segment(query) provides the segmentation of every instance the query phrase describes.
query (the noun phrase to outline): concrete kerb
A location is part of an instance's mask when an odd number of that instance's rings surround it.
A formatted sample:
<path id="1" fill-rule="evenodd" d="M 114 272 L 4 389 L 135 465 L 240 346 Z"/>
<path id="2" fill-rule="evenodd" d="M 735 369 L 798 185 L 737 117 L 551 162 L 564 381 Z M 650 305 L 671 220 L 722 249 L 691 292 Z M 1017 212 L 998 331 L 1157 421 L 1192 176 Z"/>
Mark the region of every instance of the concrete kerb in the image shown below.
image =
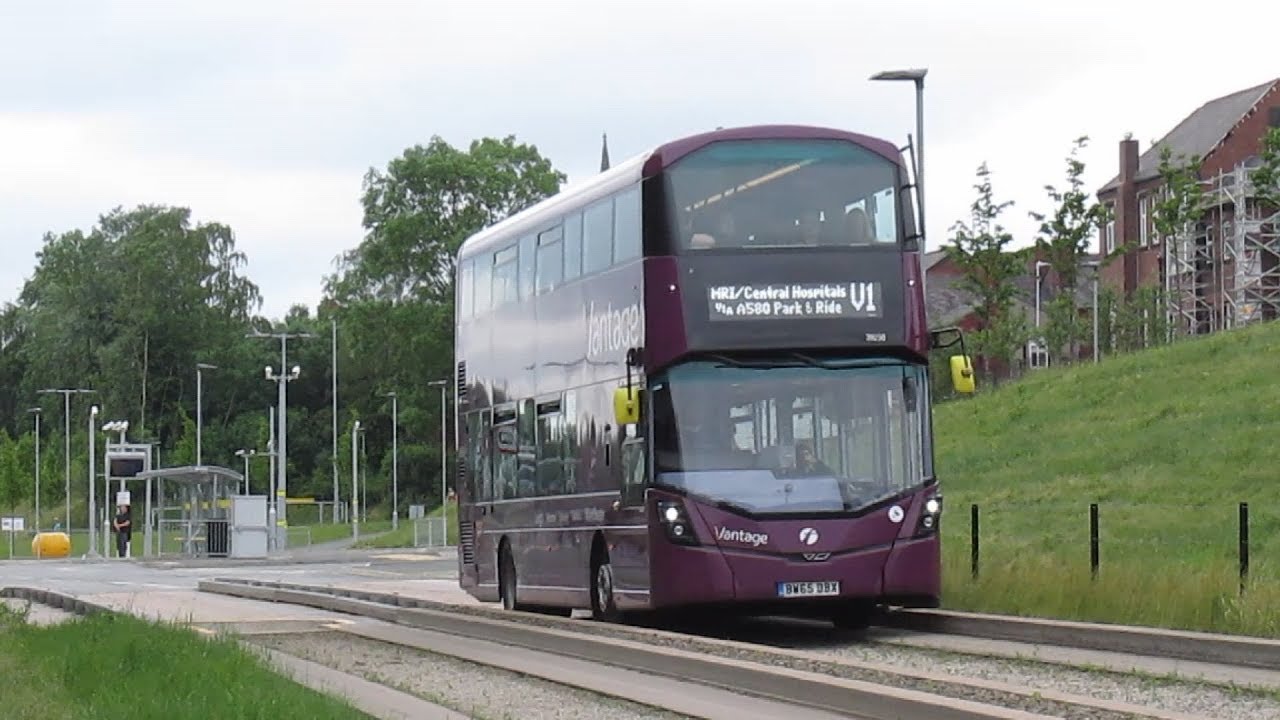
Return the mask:
<path id="1" fill-rule="evenodd" d="M 26 600 L 29 602 L 38 603 L 84 616 L 99 613 L 116 614 L 113 609 L 68 595 L 45 589 L 15 586 L 0 588 L 0 597 L 7 597 Z"/>
<path id="2" fill-rule="evenodd" d="M 457 616 L 462 614 L 468 617 L 467 623 L 480 623 L 510 628 L 501 635 L 502 642 L 513 642 L 512 633 L 531 632 L 580 640 L 590 628 L 579 621 L 536 615 L 537 620 L 552 621 L 552 626 L 533 628 L 512 619 L 506 610 L 499 619 L 490 613 L 462 612 L 444 604 L 395 594 L 237 578 L 201 584 L 200 590 L 294 603 L 368 617 L 411 627 L 440 632 L 456 632 Z M 975 678 L 958 678 L 952 675 L 921 670 L 893 668 L 848 659 L 819 656 L 792 649 L 765 647 L 734 641 L 693 636 L 696 642 L 728 649 L 776 655 L 803 661 L 816 661 L 910 679 L 981 689 L 1013 696 L 1036 697 L 1051 702 L 1092 708 L 1121 715 L 1168 720 L 1188 720 L 1197 717 L 1128 703 L 1027 688 L 1007 683 Z M 623 645 L 632 647 L 635 652 L 654 652 L 687 656 L 702 662 L 740 664 L 768 667 L 767 674 L 799 674 L 806 677 L 817 676 L 838 683 L 860 683 L 862 689 L 883 695 L 885 689 L 912 693 L 916 691 L 787 667 L 646 644 L 646 636 L 668 636 L 690 639 L 668 631 L 610 625 L 616 634 L 589 633 L 593 642 L 607 644 L 614 648 Z M 930 693 L 920 693 L 927 698 L 944 698 L 952 705 L 968 701 Z M 669 673 L 671 669 L 655 665 L 649 672 Z M 580 652 L 562 654 L 583 658 L 588 657 Z M 755 682 L 751 688 L 767 687 L 768 683 Z M 524 645 L 533 649 L 543 649 L 539 643 Z M 680 673 L 678 677 L 698 679 L 686 673 Z M 619 634 L 633 635 L 635 639 L 619 638 Z M 973 703 L 985 711 L 992 707 Z"/>
<path id="3" fill-rule="evenodd" d="M 898 629 L 1102 651 L 1106 651 L 1273 670 L 1280 669 L 1280 641 L 1264 638 L 1070 621 L 979 614 L 937 610 L 900 610 L 884 615 L 885 626 Z"/>

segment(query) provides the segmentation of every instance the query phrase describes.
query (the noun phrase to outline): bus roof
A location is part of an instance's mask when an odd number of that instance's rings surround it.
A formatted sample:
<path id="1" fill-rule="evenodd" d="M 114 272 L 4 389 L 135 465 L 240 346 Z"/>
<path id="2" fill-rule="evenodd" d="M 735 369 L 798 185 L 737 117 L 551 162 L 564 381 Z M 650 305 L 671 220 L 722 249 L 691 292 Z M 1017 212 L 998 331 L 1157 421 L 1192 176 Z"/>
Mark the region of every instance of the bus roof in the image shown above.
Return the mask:
<path id="1" fill-rule="evenodd" d="M 458 253 L 459 260 L 490 249 L 514 236 L 537 232 L 551 227 L 560 217 L 661 171 L 688 155 L 714 142 L 730 140 L 775 139 L 804 139 L 843 140 L 855 143 L 882 156 L 899 166 L 903 164 L 899 151 L 893 144 L 878 138 L 832 128 L 800 125 L 757 125 L 716 130 L 677 139 L 634 155 L 605 171 L 566 186 L 561 191 L 474 234 L 463 242 Z"/>

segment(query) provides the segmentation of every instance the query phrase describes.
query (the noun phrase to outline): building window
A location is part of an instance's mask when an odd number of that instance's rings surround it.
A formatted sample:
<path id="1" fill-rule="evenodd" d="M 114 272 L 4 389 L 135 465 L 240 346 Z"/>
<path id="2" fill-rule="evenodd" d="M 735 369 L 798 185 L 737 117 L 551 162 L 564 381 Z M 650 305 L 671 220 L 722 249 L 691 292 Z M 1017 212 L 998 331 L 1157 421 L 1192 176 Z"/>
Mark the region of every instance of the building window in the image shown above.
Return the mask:
<path id="1" fill-rule="evenodd" d="M 1105 225 L 1102 225 L 1102 249 L 1103 255 L 1109 255 L 1116 250 L 1116 230 L 1115 205 L 1111 202 L 1107 202 L 1107 213 L 1110 217 Z"/>
<path id="2" fill-rule="evenodd" d="M 1139 233 L 1140 247 L 1147 247 L 1149 243 L 1149 220 L 1150 216 L 1149 212 L 1151 195 L 1145 194 L 1139 199 L 1139 208 L 1140 212 L 1139 223 Z"/>

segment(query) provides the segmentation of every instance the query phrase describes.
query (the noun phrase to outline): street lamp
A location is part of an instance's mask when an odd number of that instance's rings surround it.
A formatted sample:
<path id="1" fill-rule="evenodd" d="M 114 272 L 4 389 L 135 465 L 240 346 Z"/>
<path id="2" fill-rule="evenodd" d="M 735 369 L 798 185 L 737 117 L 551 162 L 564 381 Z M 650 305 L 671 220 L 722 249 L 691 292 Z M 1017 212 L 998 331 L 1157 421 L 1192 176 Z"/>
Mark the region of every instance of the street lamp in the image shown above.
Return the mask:
<path id="1" fill-rule="evenodd" d="M 96 496 L 95 491 L 95 455 L 96 419 L 100 408 L 94 404 L 90 409 L 88 428 L 88 456 L 89 521 L 89 557 L 97 556 Z"/>
<path id="2" fill-rule="evenodd" d="M 1093 337 L 1092 341 L 1093 349 L 1093 363 L 1098 363 L 1100 359 L 1099 330 L 1098 318 L 1099 320 L 1098 293 L 1099 278 L 1100 268 L 1100 261 L 1096 260 L 1084 261 L 1082 265 L 1093 269 L 1092 278 L 1092 313 Z"/>
<path id="3" fill-rule="evenodd" d="M 286 501 L 287 493 L 286 471 L 287 465 L 287 452 L 286 383 L 297 379 L 301 369 L 295 365 L 290 374 L 285 375 L 284 370 L 287 365 L 287 341 L 291 338 L 312 338 L 312 334 L 308 332 L 296 332 L 264 333 L 256 330 L 245 337 L 279 339 L 281 352 L 281 374 L 275 375 L 271 366 L 265 367 L 265 376 L 268 381 L 275 381 L 278 385 L 278 410 L 279 414 L 278 441 L 273 449 L 277 455 L 275 497 L 277 532 L 280 527 L 287 529 Z"/>
<path id="4" fill-rule="evenodd" d="M 235 454 L 244 459 L 244 480 L 245 486 L 243 492 L 246 496 L 250 494 L 249 475 L 250 470 L 249 459 L 257 454 L 256 449 L 238 449 Z"/>
<path id="5" fill-rule="evenodd" d="M 218 368 L 213 365 L 205 363 L 196 363 L 197 387 L 197 422 L 196 445 L 196 465 L 202 467 L 202 370 L 212 370 Z"/>
<path id="6" fill-rule="evenodd" d="M 360 472 L 361 504 L 364 515 L 364 519 L 367 523 L 367 516 L 368 498 L 367 494 L 368 484 L 367 442 L 367 426 L 361 426 L 359 430 L 360 446 Z"/>
<path id="7" fill-rule="evenodd" d="M 35 446 L 35 532 L 40 533 L 40 420 L 42 408 L 38 407 L 28 408 L 27 412 L 34 415 L 35 429 L 35 436 L 34 440 Z"/>
<path id="8" fill-rule="evenodd" d="M 392 482 L 393 486 L 393 530 L 398 527 L 398 401 L 396 391 L 386 392 L 385 396 L 391 398 L 392 402 L 393 430 L 392 436 L 393 448 Z"/>
<path id="9" fill-rule="evenodd" d="M 338 524 L 337 510 L 339 501 L 338 454 L 338 376 L 337 353 L 337 335 L 336 314 L 331 319 L 332 408 L 331 429 L 332 455 L 331 463 L 333 490 L 333 523 Z"/>
<path id="10" fill-rule="evenodd" d="M 66 532 L 71 536 L 71 500 L 70 477 L 70 395 L 75 394 L 89 394 L 97 392 L 91 389 L 69 388 L 61 389 L 43 389 L 38 392 L 44 394 L 62 393 L 64 399 L 64 432 L 65 454 L 64 458 L 65 492 L 65 514 Z"/>
<path id="11" fill-rule="evenodd" d="M 361 425 L 360 421 L 356 420 L 352 426 L 351 446 L 352 468 L 352 519 L 353 537 L 354 541 L 359 541 L 359 518 L 358 469 L 357 438 Z"/>
<path id="12" fill-rule="evenodd" d="M 927 241 L 925 224 L 924 159 L 923 84 L 928 71 L 926 67 L 913 69 L 883 71 L 871 76 L 870 80 L 881 81 L 910 81 L 914 83 L 916 92 L 916 176 L 917 194 L 919 198 L 920 233 L 922 240 L 920 247 L 920 253 L 922 260 L 926 251 Z M 922 274 L 921 281 L 923 293 L 925 278 Z"/>
<path id="13" fill-rule="evenodd" d="M 446 409 L 446 389 L 449 383 L 448 379 L 427 382 L 428 386 L 438 386 L 440 389 L 441 411 L 440 423 L 441 429 L 441 481 L 442 485 L 441 492 L 442 503 L 441 507 L 442 525 L 444 529 L 444 544 L 448 545 L 447 536 L 447 453 L 446 434 L 447 430 Z"/>
<path id="14" fill-rule="evenodd" d="M 1037 260 L 1035 263 L 1035 285 L 1036 289 L 1035 306 L 1035 326 L 1038 330 L 1041 325 L 1040 319 L 1041 313 L 1041 285 L 1042 279 L 1041 272 L 1041 268 L 1046 268 L 1051 266 L 1049 262 Z"/>

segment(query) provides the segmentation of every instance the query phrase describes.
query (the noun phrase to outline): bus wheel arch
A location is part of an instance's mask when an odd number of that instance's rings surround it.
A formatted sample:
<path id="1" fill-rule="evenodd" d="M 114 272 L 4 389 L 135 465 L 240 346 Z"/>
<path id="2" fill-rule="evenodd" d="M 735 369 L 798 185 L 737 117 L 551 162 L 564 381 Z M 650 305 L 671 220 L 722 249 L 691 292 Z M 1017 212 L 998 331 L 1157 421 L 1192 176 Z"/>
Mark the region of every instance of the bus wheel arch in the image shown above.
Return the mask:
<path id="1" fill-rule="evenodd" d="M 590 559 L 590 577 L 589 581 L 591 600 L 591 608 L 593 620 L 609 622 L 617 622 L 621 620 L 621 614 L 616 605 L 614 598 L 614 576 L 607 543 L 602 532 L 597 531 L 593 538 Z"/>
<path id="2" fill-rule="evenodd" d="M 517 571 L 509 540 L 504 536 L 499 543 L 497 557 L 497 576 L 499 599 L 505 610 L 515 610 L 517 606 Z"/>

